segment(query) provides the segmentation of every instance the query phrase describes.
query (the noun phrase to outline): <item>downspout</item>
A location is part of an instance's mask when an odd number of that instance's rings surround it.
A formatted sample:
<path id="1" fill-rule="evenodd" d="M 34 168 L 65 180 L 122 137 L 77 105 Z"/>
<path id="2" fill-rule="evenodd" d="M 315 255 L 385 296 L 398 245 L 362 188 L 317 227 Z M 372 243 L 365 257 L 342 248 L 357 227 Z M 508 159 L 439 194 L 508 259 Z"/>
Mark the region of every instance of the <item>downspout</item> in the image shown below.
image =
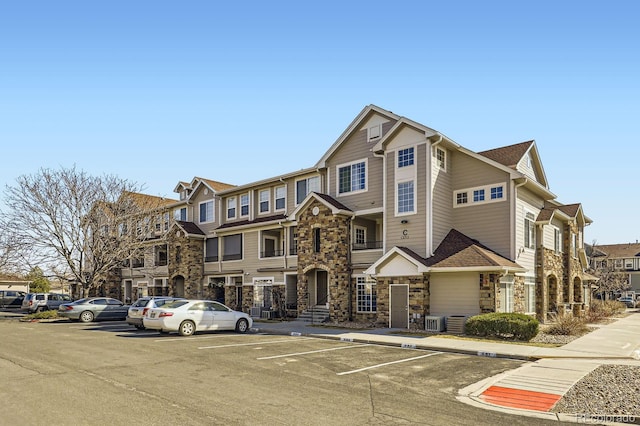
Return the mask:
<path id="1" fill-rule="evenodd" d="M 524 185 L 528 182 L 527 178 L 522 182 L 516 185 L 512 180 L 511 185 L 512 189 L 511 212 L 510 235 L 513 236 L 513 244 L 511 252 L 512 259 L 517 260 L 517 256 L 516 252 L 517 248 L 515 243 L 516 241 L 516 233 L 515 235 L 516 225 L 515 223 L 516 219 L 516 205 L 517 197 L 516 192 L 518 188 Z"/>
<path id="2" fill-rule="evenodd" d="M 383 163 L 383 168 L 382 166 L 383 174 L 383 201 L 382 199 L 383 215 L 382 243 L 383 255 L 386 251 L 386 246 L 387 218 L 386 210 L 387 198 L 387 183 L 386 158 L 385 154 L 380 154 L 373 152 L 373 156 L 377 158 L 381 158 Z"/>
<path id="3" fill-rule="evenodd" d="M 350 268 L 349 274 L 348 287 L 348 313 L 349 321 L 353 321 L 353 303 L 352 305 L 353 288 L 352 281 L 353 277 L 352 254 L 352 243 L 353 223 L 355 219 L 355 215 L 351 217 L 349 223 L 349 227 L 347 239 L 348 249 L 347 254 L 348 258 L 347 261 Z"/>
<path id="4" fill-rule="evenodd" d="M 442 142 L 443 138 L 441 134 L 438 134 L 438 140 L 431 143 L 430 150 L 427 161 L 428 169 L 427 178 L 427 195 L 426 199 L 427 229 L 425 230 L 426 234 L 426 251 L 427 257 L 433 256 L 433 202 L 432 198 L 433 196 L 432 177 L 433 169 L 432 171 L 433 163 L 432 159 L 433 157 L 433 149 Z"/>

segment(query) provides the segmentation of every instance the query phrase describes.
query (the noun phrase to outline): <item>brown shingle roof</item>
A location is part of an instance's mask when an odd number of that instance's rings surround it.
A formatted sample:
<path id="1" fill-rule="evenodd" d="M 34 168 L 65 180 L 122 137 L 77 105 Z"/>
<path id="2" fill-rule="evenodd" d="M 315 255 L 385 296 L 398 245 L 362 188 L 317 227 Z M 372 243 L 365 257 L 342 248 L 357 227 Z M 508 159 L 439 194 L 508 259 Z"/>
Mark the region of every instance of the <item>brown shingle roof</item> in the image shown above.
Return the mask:
<path id="1" fill-rule="evenodd" d="M 180 221 L 176 221 L 176 224 L 182 228 L 187 234 L 194 235 L 206 235 L 196 224 L 192 222 Z"/>
<path id="2" fill-rule="evenodd" d="M 227 189 L 234 188 L 236 185 L 229 184 L 221 182 L 203 178 L 198 177 L 197 179 L 199 179 L 207 183 L 213 190 L 218 191 L 222 191 Z"/>
<path id="3" fill-rule="evenodd" d="M 627 243 L 625 244 L 599 245 L 595 245 L 594 249 L 603 253 L 607 256 L 611 258 L 629 258 L 633 257 L 640 256 L 640 243 Z M 598 254 L 595 254 L 596 257 Z"/>
<path id="4" fill-rule="evenodd" d="M 577 203 L 573 204 L 560 206 L 557 208 L 566 214 L 571 217 L 575 217 L 577 214 L 580 208 L 581 204 Z"/>
<path id="5" fill-rule="evenodd" d="M 147 209 L 157 208 L 175 203 L 178 201 L 176 200 L 163 197 L 155 196 L 147 194 L 132 192 L 126 192 L 124 195 L 129 198 L 141 207 Z"/>
<path id="6" fill-rule="evenodd" d="M 433 256 L 427 259 L 427 265 L 431 267 L 453 268 L 460 267 L 489 267 L 493 266 L 497 267 L 522 268 L 520 265 L 502 256 L 475 240 L 454 229 L 452 229 L 437 248 Z"/>
<path id="7" fill-rule="evenodd" d="M 516 144 L 480 152 L 477 153 L 504 165 L 513 168 L 514 168 L 534 142 L 535 141 L 528 141 Z"/>
<path id="8" fill-rule="evenodd" d="M 314 192 L 314 194 L 321 198 L 334 207 L 340 210 L 351 211 L 351 209 L 346 206 L 327 194 L 322 193 Z"/>

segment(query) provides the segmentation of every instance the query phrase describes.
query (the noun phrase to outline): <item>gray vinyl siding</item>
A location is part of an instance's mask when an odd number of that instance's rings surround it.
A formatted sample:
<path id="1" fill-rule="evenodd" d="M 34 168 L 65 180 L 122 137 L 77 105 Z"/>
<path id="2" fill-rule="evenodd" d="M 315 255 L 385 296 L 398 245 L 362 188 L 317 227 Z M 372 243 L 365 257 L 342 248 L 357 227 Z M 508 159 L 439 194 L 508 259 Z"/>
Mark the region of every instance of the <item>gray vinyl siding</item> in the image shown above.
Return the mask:
<path id="1" fill-rule="evenodd" d="M 218 204 L 219 200 L 218 197 L 214 197 L 213 191 L 208 190 L 208 194 L 204 194 L 203 188 L 201 186 L 198 192 L 192 200 L 193 202 L 191 206 L 190 205 L 191 212 L 188 212 L 188 220 L 194 223 L 203 231 L 207 234 L 212 233 L 214 229 L 219 226 Z M 200 203 L 213 200 L 213 222 L 200 223 Z"/>
<path id="2" fill-rule="evenodd" d="M 543 227 L 543 246 L 550 250 L 554 250 L 555 238 L 555 234 L 554 230 L 557 228 L 561 233 L 563 229 L 563 223 L 559 220 L 554 218 L 550 224 Z M 562 250 L 562 247 L 559 248 Z"/>
<path id="3" fill-rule="evenodd" d="M 355 211 L 361 209 L 368 209 L 381 207 L 383 195 L 383 163 L 382 159 L 375 157 L 372 152 L 373 143 L 366 142 L 367 130 L 365 129 L 355 133 L 349 138 L 338 148 L 327 162 L 327 181 L 326 192 L 340 202 Z M 338 171 L 337 166 L 349 163 L 361 161 L 366 161 L 366 191 L 352 194 L 338 194 L 337 184 L 338 180 Z M 385 125 L 382 126 L 384 131 Z"/>
<path id="4" fill-rule="evenodd" d="M 511 227 L 510 216 L 511 210 L 510 195 L 510 177 L 506 172 L 467 155 L 459 154 L 452 157 L 451 166 L 448 171 L 452 176 L 453 191 L 487 185 L 504 184 L 504 201 L 489 203 L 470 204 L 464 207 L 452 208 L 453 218 L 453 227 L 464 234 L 491 248 L 503 256 L 510 258 L 511 238 Z M 455 204 L 453 192 L 450 195 L 450 206 Z"/>
<path id="5" fill-rule="evenodd" d="M 432 159 L 431 182 L 432 190 L 432 220 L 433 232 L 432 234 L 434 251 L 442 241 L 453 226 L 452 189 L 452 178 L 451 165 L 453 152 L 446 150 L 446 167 L 443 171 L 436 163 L 433 149 L 428 149 L 431 151 Z"/>
<path id="6" fill-rule="evenodd" d="M 516 195 L 515 222 L 515 237 L 516 257 L 515 261 L 522 266 L 531 270 L 535 270 L 535 249 L 525 248 L 524 227 L 525 214 L 530 211 L 536 218 L 541 210 L 537 206 L 543 205 L 543 200 L 529 191 L 523 188 L 519 188 Z M 536 238 L 541 238 L 540 233 L 537 233 Z M 539 247 L 539 241 L 536 241 L 536 247 Z"/>

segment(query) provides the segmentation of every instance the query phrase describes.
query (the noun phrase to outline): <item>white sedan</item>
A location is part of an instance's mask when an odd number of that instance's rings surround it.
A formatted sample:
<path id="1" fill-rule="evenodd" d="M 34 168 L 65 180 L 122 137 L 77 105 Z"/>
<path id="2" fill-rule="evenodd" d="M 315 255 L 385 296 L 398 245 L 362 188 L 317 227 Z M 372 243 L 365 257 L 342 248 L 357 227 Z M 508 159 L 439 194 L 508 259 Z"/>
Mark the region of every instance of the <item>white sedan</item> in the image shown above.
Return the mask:
<path id="1" fill-rule="evenodd" d="M 252 326 L 252 319 L 248 314 L 234 310 L 216 301 L 204 300 L 177 300 L 166 304 L 159 308 L 153 308 L 148 310 L 143 319 L 144 328 L 159 330 L 161 334 L 176 331 L 183 336 L 189 336 L 198 331 L 215 330 L 234 330 L 240 333 L 246 333 Z"/>

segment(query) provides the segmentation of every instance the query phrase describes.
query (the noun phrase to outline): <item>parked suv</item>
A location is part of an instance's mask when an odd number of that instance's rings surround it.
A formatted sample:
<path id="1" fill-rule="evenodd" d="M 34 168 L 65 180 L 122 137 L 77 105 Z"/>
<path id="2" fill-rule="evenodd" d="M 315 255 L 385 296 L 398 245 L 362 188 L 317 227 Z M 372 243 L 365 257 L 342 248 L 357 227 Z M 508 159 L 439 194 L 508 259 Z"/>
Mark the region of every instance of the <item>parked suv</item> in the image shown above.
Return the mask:
<path id="1" fill-rule="evenodd" d="M 55 293 L 28 293 L 24 298 L 21 306 L 22 310 L 31 313 L 39 312 L 47 310 L 57 310 L 62 303 L 67 303 L 72 301 L 70 295 Z"/>
<path id="2" fill-rule="evenodd" d="M 20 308 L 24 297 L 26 293 L 24 291 L 4 290 L 0 290 L 0 308 Z"/>
<path id="3" fill-rule="evenodd" d="M 127 323 L 143 331 L 145 328 L 143 324 L 143 317 L 150 308 L 155 308 L 163 306 L 166 303 L 170 301 L 184 299 L 166 296 L 149 296 L 147 297 L 141 297 L 130 306 L 126 319 Z"/>

